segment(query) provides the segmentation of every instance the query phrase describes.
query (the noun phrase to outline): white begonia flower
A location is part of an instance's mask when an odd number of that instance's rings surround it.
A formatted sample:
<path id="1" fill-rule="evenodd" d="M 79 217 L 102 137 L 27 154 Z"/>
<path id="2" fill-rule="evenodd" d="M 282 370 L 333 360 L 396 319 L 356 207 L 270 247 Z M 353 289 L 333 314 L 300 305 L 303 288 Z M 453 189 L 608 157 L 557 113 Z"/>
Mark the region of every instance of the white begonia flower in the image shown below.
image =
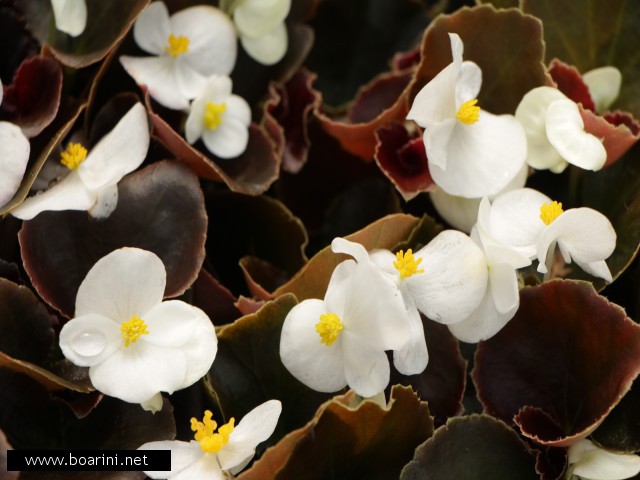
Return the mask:
<path id="1" fill-rule="evenodd" d="M 287 51 L 288 43 L 288 38 L 286 26 L 284 22 L 291 8 L 291 0 L 240 0 L 232 13 L 234 22 L 238 31 L 241 43 L 248 55 L 258 62 L 265 65 L 273 65 L 282 59 Z"/>
<path id="2" fill-rule="evenodd" d="M 405 252 L 401 250 L 395 255 L 387 250 L 376 250 L 371 253 L 371 258 L 398 286 L 404 300 L 409 317 L 412 334 L 409 342 L 401 348 L 393 351 L 394 365 L 399 372 L 406 375 L 420 374 L 426 367 L 429 360 L 423 327 L 419 311 L 434 321 L 445 324 L 455 323 L 466 317 L 477 308 L 485 293 L 487 282 L 487 269 L 483 253 L 467 235 L 453 230 L 447 230 L 439 234 L 430 242 L 415 253 L 410 249 Z"/>
<path id="3" fill-rule="evenodd" d="M 166 6 L 163 2 L 152 2 L 140 15 L 134 25 L 134 38 L 139 47 L 155 57 L 142 57 L 120 56 L 120 63 L 139 85 L 146 85 L 151 96 L 162 105 L 171 109 L 182 110 L 189 106 L 189 101 L 197 96 L 205 85 L 207 77 L 215 74 L 226 75 L 230 74 L 235 64 L 237 53 L 237 45 L 236 34 L 231 20 L 220 10 L 211 6 L 201 5 L 188 8 L 169 16 Z"/>
<path id="4" fill-rule="evenodd" d="M 552 87 L 542 86 L 529 91 L 523 98 L 517 108 L 515 115 L 524 128 L 528 143 L 527 164 L 536 169 L 548 169 L 555 173 L 560 173 L 570 164 L 589 170 L 598 171 L 605 165 L 607 153 L 601 140 L 584 130 L 584 123 L 580 114 L 577 104 L 568 98 L 557 89 Z"/>
<path id="5" fill-rule="evenodd" d="M 539 260 L 538 271 L 547 274 L 557 244 L 566 263 L 574 261 L 586 272 L 611 282 L 612 277 L 605 261 L 614 251 L 616 243 L 616 233 L 607 217 L 592 209 L 584 207 L 571 209 L 564 211 L 561 203 L 553 201 L 545 195 L 533 189 L 524 188 L 508 192 L 496 198 L 491 208 L 490 217 L 491 231 L 497 239 L 514 247 L 524 254 Z"/>
<path id="6" fill-rule="evenodd" d="M 144 160 L 147 154 L 150 140 L 148 122 L 145 108 L 137 102 L 120 120 L 112 130 L 107 134 L 89 151 L 79 143 L 69 143 L 61 156 L 61 164 L 68 168 L 69 173 L 48 189 L 28 198 L 9 213 L 23 220 L 30 220 L 42 211 L 87 210 L 94 218 L 104 218 L 109 216 L 117 206 L 118 194 L 117 183 L 127 174 L 135 170 Z"/>
<path id="7" fill-rule="evenodd" d="M 249 138 L 248 128 L 251 122 L 251 110 L 247 102 L 242 98 L 236 95 L 232 95 L 232 82 L 229 77 L 216 75 L 209 78 L 202 91 L 192 103 L 185 125 L 185 138 L 191 145 L 201 138 L 207 149 L 219 158 L 235 158 L 244 152 L 247 146 Z"/>
<path id="8" fill-rule="evenodd" d="M 478 215 L 478 221 L 471 233 L 471 237 L 482 250 L 484 254 L 486 267 L 488 271 L 488 282 L 484 297 L 478 306 L 471 314 L 461 321 L 448 325 L 451 332 L 461 341 L 473 343 L 490 338 L 503 328 L 513 318 L 519 307 L 519 287 L 516 269 L 531 265 L 531 260 L 520 252 L 496 239 L 490 228 L 489 216 L 491 207 L 489 201 L 486 197 L 481 200 Z"/>
<path id="9" fill-rule="evenodd" d="M 281 402 L 277 400 L 270 400 L 252 409 L 236 426 L 234 418 L 220 427 L 212 419 L 212 412 L 207 410 L 201 423 L 195 418 L 191 418 L 191 428 L 195 433 L 194 440 L 189 442 L 179 441 L 156 441 L 143 444 L 137 450 L 171 450 L 171 471 L 144 471 L 151 479 L 188 480 L 221 480 L 231 478 L 228 474 L 235 475 L 249 463 L 255 454 L 256 446 L 270 437 L 275 429 L 282 409 Z"/>
<path id="10" fill-rule="evenodd" d="M 504 188 L 520 172 L 525 160 L 527 147 L 524 132 L 518 121 L 511 115 L 494 115 L 476 106 L 483 75 L 477 64 L 469 61 L 462 61 L 463 45 L 458 34 L 450 34 L 453 62 L 440 72 L 417 94 L 407 117 L 425 129 L 423 137 L 427 154 L 430 173 L 435 183 L 449 194 L 470 198 L 477 198 L 495 194 Z"/>
<path id="11" fill-rule="evenodd" d="M 0 207 L 4 206 L 14 195 L 17 191 L 23 179 L 30 153 L 30 143 L 19 127 L 9 122 L 0 122 Z M 3 86 L 0 80 L 0 104 L 2 103 L 3 95 Z"/>
<path id="12" fill-rule="evenodd" d="M 65 33 L 73 37 L 77 37 L 83 33 L 86 27 L 87 19 L 87 9 L 86 0 L 51 0 L 56 29 Z"/>
<path id="13" fill-rule="evenodd" d="M 568 452 L 569 471 L 582 480 L 622 480 L 630 478 L 640 473 L 640 456 L 632 454 L 619 454 L 597 447 L 594 443 L 587 439 L 583 439 L 569 447 Z"/>
<path id="14" fill-rule="evenodd" d="M 150 251 L 134 248 L 123 248 L 112 252 L 96 262 L 80 285 L 76 299 L 75 317 L 62 327 L 59 341 L 62 352 L 73 364 L 89 368 L 90 379 L 97 390 L 130 403 L 139 403 L 147 410 L 158 411 L 162 405 L 161 392 L 172 392 L 188 387 L 204 376 L 211 367 L 217 351 L 217 340 L 214 327 L 207 315 L 199 309 L 181 301 L 173 300 L 162 302 L 166 281 L 166 272 L 162 260 Z"/>
<path id="15" fill-rule="evenodd" d="M 477 220 L 481 198 L 468 198 L 451 195 L 440 188 L 436 186 L 436 188 L 429 191 L 429 195 L 432 202 L 439 215 L 448 223 L 453 227 L 466 233 L 470 233 Z M 528 174 L 528 165 L 523 165 L 521 171 L 498 194 L 489 196 L 489 200 L 493 200 L 499 194 L 515 189 L 524 187 Z"/>
<path id="16" fill-rule="evenodd" d="M 582 75 L 582 79 L 587 86 L 590 94 L 595 105 L 596 111 L 601 113 L 607 111 L 619 95 L 622 81 L 622 74 L 616 67 L 610 66 L 605 66 L 588 71 Z"/>
<path id="17" fill-rule="evenodd" d="M 339 264 L 333 272 L 324 299 L 307 299 L 295 306 L 288 314 L 283 325 L 280 344 L 280 355 L 283 363 L 293 376 L 312 389 L 322 392 L 334 392 L 348 386 L 362 397 L 373 397 L 385 389 L 390 379 L 390 366 L 384 350 L 399 350 L 411 339 L 412 331 L 403 298 L 395 283 L 372 262 L 363 246 L 337 237 L 332 243 L 333 252 L 352 255 L 358 261 L 347 260 Z"/>

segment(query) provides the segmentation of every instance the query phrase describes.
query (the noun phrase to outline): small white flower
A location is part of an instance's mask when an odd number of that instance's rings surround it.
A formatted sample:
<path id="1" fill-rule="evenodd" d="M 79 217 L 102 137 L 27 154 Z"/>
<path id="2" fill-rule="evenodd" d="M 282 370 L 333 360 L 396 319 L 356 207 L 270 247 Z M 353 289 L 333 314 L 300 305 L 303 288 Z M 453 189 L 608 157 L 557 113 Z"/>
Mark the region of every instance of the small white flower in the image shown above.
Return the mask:
<path id="1" fill-rule="evenodd" d="M 622 454 L 614 453 L 598 447 L 592 442 L 586 439 L 583 439 L 569 447 L 568 454 L 569 469 L 572 474 L 583 480 L 622 480 L 630 478 L 640 473 L 640 456 L 631 454 Z"/>
<path id="2" fill-rule="evenodd" d="M 247 102 L 242 98 L 236 95 L 232 95 L 232 82 L 229 77 L 216 75 L 209 78 L 202 91 L 192 103 L 185 126 L 185 137 L 191 145 L 201 138 L 209 151 L 220 158 L 235 158 L 244 152 L 247 146 L 249 137 L 248 128 L 251 122 L 251 110 Z"/>
<path id="3" fill-rule="evenodd" d="M 434 77 L 417 95 L 407 117 L 425 129 L 423 136 L 431 175 L 436 184 L 449 194 L 470 198 L 477 198 L 495 194 L 504 188 L 520 172 L 526 157 L 526 139 L 520 123 L 511 115 L 494 115 L 476 106 L 483 75 L 477 64 L 469 61 L 462 61 L 463 45 L 458 34 L 450 34 L 453 62 Z"/>
<path id="4" fill-rule="evenodd" d="M 605 66 L 588 71 L 582 75 L 582 79 L 587 86 L 590 94 L 595 105 L 597 112 L 606 112 L 619 95 L 622 81 L 622 74 L 616 67 L 610 66 Z"/>
<path id="5" fill-rule="evenodd" d="M 288 14 L 291 7 L 291 0 L 241 0 L 233 12 L 233 19 L 240 36 L 241 43 L 246 52 L 255 60 L 265 65 L 272 65 L 281 60 L 285 54 L 288 46 L 287 30 L 284 21 Z"/>
<path id="6" fill-rule="evenodd" d="M 400 251 L 395 255 L 386 250 L 371 251 L 371 259 L 396 282 L 402 294 L 409 317 L 412 332 L 410 341 L 402 348 L 394 350 L 394 365 L 399 372 L 408 375 L 420 374 L 426 367 L 428 362 L 428 355 L 422 323 L 419 310 L 434 321 L 445 324 L 455 323 L 468 316 L 477 308 L 485 293 L 487 282 L 487 269 L 483 253 L 466 234 L 452 230 L 447 230 L 439 234 L 430 242 L 414 254 L 411 250 Z"/>
<path id="7" fill-rule="evenodd" d="M 147 410 L 158 411 L 162 404 L 161 391 L 170 393 L 191 386 L 210 369 L 217 351 L 217 340 L 214 328 L 206 314 L 199 309 L 181 301 L 174 300 L 163 302 L 166 280 L 166 272 L 162 261 L 152 252 L 135 248 L 122 248 L 111 253 L 99 260 L 91 269 L 79 287 L 76 299 L 75 317 L 64 325 L 60 333 L 60 346 L 65 356 L 76 365 L 88 367 L 90 379 L 97 390 L 130 403 L 140 403 Z"/>
<path id="8" fill-rule="evenodd" d="M 490 227 L 494 236 L 502 242 L 516 248 L 525 255 L 539 260 L 538 271 L 546 274 L 557 243 L 565 262 L 569 263 L 573 260 L 586 272 L 612 282 L 612 277 L 605 261 L 614 251 L 616 242 L 616 234 L 610 222 L 604 215 L 590 208 L 577 208 L 564 211 L 561 203 L 556 202 L 536 190 L 526 188 L 511 191 L 499 196 L 493 203 L 490 214 Z"/>
<path id="9" fill-rule="evenodd" d="M 526 94 L 521 101 L 516 111 L 516 117 L 521 123 L 524 128 L 528 143 L 527 164 L 536 169 L 548 169 L 555 173 L 561 173 L 569 163 L 584 169 L 596 171 L 601 169 L 605 163 L 607 154 L 601 140 L 584 130 L 584 124 L 577 105 L 555 88 L 544 86 L 535 88 Z"/>
<path id="10" fill-rule="evenodd" d="M 233 22 L 220 10 L 211 6 L 201 5 L 188 8 L 169 16 L 166 6 L 163 2 L 153 2 L 141 13 L 134 25 L 134 39 L 140 48 L 156 56 L 143 58 L 126 56 L 119 57 L 121 64 L 139 85 L 146 85 L 151 96 L 163 106 L 178 110 L 187 109 L 190 100 L 196 97 L 204 86 L 207 77 L 215 74 L 228 75 L 234 69 L 237 53 L 237 42 Z"/>
<path id="11" fill-rule="evenodd" d="M 57 29 L 73 37 L 77 37 L 83 33 L 85 29 L 87 21 L 87 9 L 86 0 L 51 0 L 55 23 Z"/>
<path id="12" fill-rule="evenodd" d="M 14 196 L 20 185 L 24 175 L 28 161 L 30 152 L 30 143 L 19 127 L 9 122 L 0 122 L 0 208 L 4 205 Z M 0 80 L 0 104 L 2 103 L 3 95 L 3 87 Z"/>
<path id="13" fill-rule="evenodd" d="M 57 211 L 64 210 L 87 210 L 95 218 L 108 217 L 116 207 L 118 196 L 117 184 L 124 176 L 137 168 L 145 159 L 150 141 L 148 124 L 146 112 L 142 104 L 137 103 L 124 116 L 113 129 L 98 142 L 89 153 L 80 143 L 69 143 L 62 155 L 61 162 L 70 172 L 50 188 L 28 198 L 10 213 L 16 217 L 25 220 L 31 219 L 41 212 L 49 210 Z"/>
<path id="14" fill-rule="evenodd" d="M 195 418 L 191 418 L 191 428 L 195 433 L 195 439 L 189 442 L 179 441 L 158 441 L 145 443 L 137 450 L 171 450 L 171 471 L 144 471 L 151 479 L 196 480 L 221 480 L 226 479 L 242 470 L 253 458 L 256 446 L 270 437 L 275 429 L 282 409 L 281 402 L 277 400 L 269 400 L 250 411 L 236 426 L 234 418 L 220 427 L 212 419 L 211 411 L 206 410 L 202 423 Z"/>
<path id="15" fill-rule="evenodd" d="M 283 363 L 293 376 L 312 389 L 323 392 L 335 392 L 348 385 L 361 397 L 373 397 L 385 389 L 389 381 L 390 369 L 385 350 L 401 349 L 410 339 L 412 334 L 410 324 L 402 295 L 393 281 L 373 264 L 363 246 L 337 237 L 332 243 L 333 252 L 352 255 L 358 261 L 346 260 L 335 268 L 323 300 L 315 299 L 304 300 L 290 311 L 284 322 L 280 345 L 280 355 Z"/>

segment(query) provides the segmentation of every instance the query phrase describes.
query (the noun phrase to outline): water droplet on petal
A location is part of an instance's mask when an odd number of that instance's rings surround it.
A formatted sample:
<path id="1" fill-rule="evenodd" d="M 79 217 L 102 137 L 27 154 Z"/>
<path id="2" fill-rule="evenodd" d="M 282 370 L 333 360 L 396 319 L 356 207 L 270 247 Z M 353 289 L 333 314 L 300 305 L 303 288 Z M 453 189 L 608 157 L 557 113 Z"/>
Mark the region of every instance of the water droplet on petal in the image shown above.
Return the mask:
<path id="1" fill-rule="evenodd" d="M 100 354 L 105 348 L 107 344 L 107 339 L 103 332 L 93 329 L 87 330 L 76 334 L 70 341 L 70 347 L 78 354 L 84 356 L 94 356 Z"/>

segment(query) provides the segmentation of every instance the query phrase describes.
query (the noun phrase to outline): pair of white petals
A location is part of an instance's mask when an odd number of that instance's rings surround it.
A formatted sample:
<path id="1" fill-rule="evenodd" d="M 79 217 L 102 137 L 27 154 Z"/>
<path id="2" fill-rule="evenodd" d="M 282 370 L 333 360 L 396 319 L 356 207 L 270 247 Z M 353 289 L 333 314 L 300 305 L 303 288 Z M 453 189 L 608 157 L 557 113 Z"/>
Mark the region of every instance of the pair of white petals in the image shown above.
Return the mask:
<path id="1" fill-rule="evenodd" d="M 108 217 L 116 207 L 118 196 L 117 183 L 127 174 L 135 170 L 145 159 L 150 142 L 149 129 L 146 111 L 141 103 L 136 103 L 122 118 L 111 131 L 95 145 L 76 169 L 72 170 L 51 187 L 28 198 L 10 213 L 21 220 L 29 220 L 43 211 L 80 210 L 87 210 L 96 218 Z"/>
<path id="2" fill-rule="evenodd" d="M 431 176 L 438 186 L 451 195 L 472 198 L 494 195 L 505 188 L 521 170 L 525 160 L 527 148 L 524 132 L 518 121 L 511 115 L 494 115 L 484 110 L 480 110 L 478 120 L 470 124 L 463 123 L 455 117 L 463 103 L 477 98 L 482 82 L 482 72 L 476 63 L 462 60 L 463 44 L 458 34 L 450 34 L 453 62 L 434 77 L 416 96 L 407 117 L 425 129 L 424 140 Z"/>
<path id="3" fill-rule="evenodd" d="M 572 474 L 583 480 L 622 480 L 630 478 L 640 473 L 640 458 L 638 455 L 626 454 L 620 454 L 608 451 L 598 447 L 592 442 L 586 439 L 583 439 L 569 447 L 568 452 L 568 456 L 569 468 Z"/>
<path id="4" fill-rule="evenodd" d="M 60 333 L 60 347 L 65 356 L 77 366 L 89 367 L 89 375 L 95 388 L 103 393 L 131 403 L 141 403 L 147 410 L 158 411 L 162 406 L 161 391 L 170 393 L 191 386 L 210 369 L 217 351 L 217 340 L 212 323 L 204 312 L 181 301 L 162 301 L 166 283 L 166 271 L 162 262 L 154 253 L 134 248 L 123 248 L 110 253 L 95 264 L 80 285 L 76 299 L 75 317 L 64 325 Z M 149 331 L 127 346 L 120 327 L 135 316 L 143 320 Z"/>
<path id="5" fill-rule="evenodd" d="M 282 59 L 287 51 L 288 43 L 288 36 L 286 26 L 284 22 L 291 8 L 291 0 L 242 0 L 233 11 L 233 19 L 239 35 L 241 43 L 246 52 L 255 60 L 264 65 L 273 65 Z"/>

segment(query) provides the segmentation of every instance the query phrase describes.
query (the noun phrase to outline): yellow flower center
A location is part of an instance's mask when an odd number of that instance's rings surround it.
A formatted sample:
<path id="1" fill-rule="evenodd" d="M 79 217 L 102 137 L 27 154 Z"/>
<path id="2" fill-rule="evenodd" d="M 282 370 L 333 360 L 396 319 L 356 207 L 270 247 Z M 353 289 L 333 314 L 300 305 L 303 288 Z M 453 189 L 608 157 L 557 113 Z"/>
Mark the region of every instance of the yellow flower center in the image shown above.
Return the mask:
<path id="1" fill-rule="evenodd" d="M 540 208 L 540 219 L 548 226 L 561 215 L 564 211 L 562 208 L 562 204 L 555 201 L 547 204 L 543 204 Z"/>
<path id="2" fill-rule="evenodd" d="M 411 249 L 408 249 L 406 253 L 401 250 L 396 253 L 396 261 L 393 262 L 393 266 L 398 270 L 401 278 L 404 279 L 416 274 L 424 273 L 424 269 L 418 269 L 418 267 L 422 261 L 422 258 L 420 258 L 416 261 Z"/>
<path id="3" fill-rule="evenodd" d="M 226 103 L 224 102 L 218 104 L 211 102 L 206 103 L 206 108 L 204 116 L 203 121 L 206 127 L 211 130 L 215 130 L 219 127 L 222 122 L 222 116 L 226 110 Z"/>
<path id="4" fill-rule="evenodd" d="M 60 163 L 70 169 L 73 170 L 77 169 L 80 165 L 85 159 L 87 155 L 87 149 L 83 147 L 80 143 L 69 143 L 66 149 L 62 152 L 61 156 Z"/>
<path id="5" fill-rule="evenodd" d="M 196 418 L 191 418 L 191 430 L 195 432 L 194 439 L 200 443 L 201 450 L 206 453 L 218 453 L 229 441 L 229 437 L 234 429 L 235 418 L 231 418 L 229 422 L 218 428 L 218 432 L 216 434 L 217 423 L 212 420 L 212 411 L 206 410 L 204 414 L 203 421 L 199 422 Z"/>
<path id="6" fill-rule="evenodd" d="M 476 106 L 478 99 L 473 99 L 465 102 L 459 107 L 456 117 L 461 123 L 469 125 L 477 122 L 479 117 L 480 107 Z"/>
<path id="7" fill-rule="evenodd" d="M 316 325 L 316 330 L 321 338 L 321 343 L 331 346 L 335 342 L 343 328 L 343 324 L 338 316 L 333 313 L 326 313 L 320 316 L 320 320 Z"/>
<path id="8" fill-rule="evenodd" d="M 122 336 L 125 341 L 125 347 L 128 347 L 132 342 L 135 343 L 141 335 L 148 334 L 147 326 L 143 320 L 134 314 L 129 321 L 125 322 L 121 325 L 121 330 Z"/>
<path id="9" fill-rule="evenodd" d="M 181 35 L 177 37 L 172 34 L 171 33 L 168 39 L 168 45 L 164 48 L 172 57 L 176 57 L 189 51 L 188 47 L 190 42 L 189 38 Z"/>

